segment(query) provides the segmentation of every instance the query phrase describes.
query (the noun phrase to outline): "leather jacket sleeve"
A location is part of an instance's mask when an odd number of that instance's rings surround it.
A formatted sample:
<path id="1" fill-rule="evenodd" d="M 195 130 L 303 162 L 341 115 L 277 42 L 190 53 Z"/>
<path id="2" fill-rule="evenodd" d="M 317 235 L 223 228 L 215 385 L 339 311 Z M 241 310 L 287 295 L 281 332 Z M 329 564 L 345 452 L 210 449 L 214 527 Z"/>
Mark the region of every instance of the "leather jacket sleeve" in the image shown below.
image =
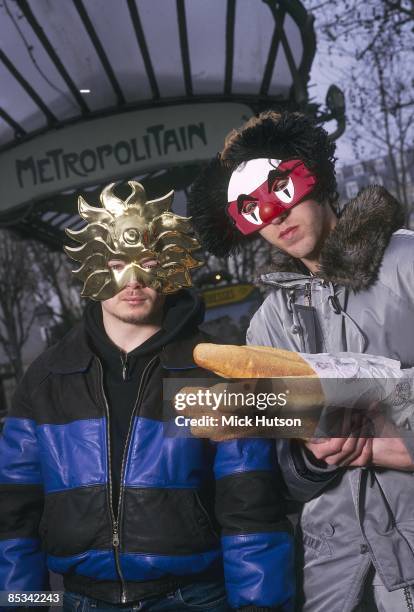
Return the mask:
<path id="1" fill-rule="evenodd" d="M 294 575 L 293 541 L 290 523 L 285 517 L 283 501 L 280 494 L 280 477 L 277 465 L 275 446 L 273 440 L 253 439 L 238 439 L 218 443 L 216 449 L 215 466 L 216 488 L 216 516 L 222 528 L 222 545 L 226 586 L 229 602 L 233 608 L 261 609 L 276 609 L 285 612 L 293 609 Z"/>
<path id="2" fill-rule="evenodd" d="M 48 575 L 44 554 L 41 550 L 39 534 L 39 527 L 42 514 L 44 500 L 38 445 L 36 433 L 36 424 L 31 415 L 29 398 L 27 394 L 26 381 L 24 378 L 17 391 L 12 409 L 6 418 L 3 431 L 0 437 L 0 591 L 29 591 L 48 590 Z"/>

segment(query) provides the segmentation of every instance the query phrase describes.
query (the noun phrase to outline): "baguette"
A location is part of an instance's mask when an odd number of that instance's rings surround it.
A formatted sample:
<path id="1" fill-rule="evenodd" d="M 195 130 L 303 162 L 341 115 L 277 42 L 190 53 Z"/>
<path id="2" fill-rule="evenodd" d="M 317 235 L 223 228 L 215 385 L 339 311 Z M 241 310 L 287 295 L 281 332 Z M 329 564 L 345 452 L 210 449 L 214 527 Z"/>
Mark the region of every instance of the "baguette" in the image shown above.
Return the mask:
<path id="1" fill-rule="evenodd" d="M 223 378 L 259 378 L 292 377 L 318 378 L 317 374 L 307 362 L 303 359 L 299 353 L 270 347 L 253 346 L 220 345 L 208 343 L 201 343 L 196 346 L 193 353 L 194 360 L 196 364 L 215 373 Z"/>

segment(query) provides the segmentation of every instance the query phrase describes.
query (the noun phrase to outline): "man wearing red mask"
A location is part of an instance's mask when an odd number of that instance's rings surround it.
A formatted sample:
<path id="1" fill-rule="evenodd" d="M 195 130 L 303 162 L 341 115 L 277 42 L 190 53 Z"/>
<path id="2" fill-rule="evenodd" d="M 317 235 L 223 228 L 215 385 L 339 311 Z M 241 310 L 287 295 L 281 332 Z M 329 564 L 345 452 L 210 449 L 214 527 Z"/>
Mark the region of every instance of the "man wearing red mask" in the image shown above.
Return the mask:
<path id="1" fill-rule="evenodd" d="M 275 247 L 272 271 L 260 277 L 271 292 L 252 320 L 247 335 L 247 344 L 270 346 L 308 354 L 348 352 L 370 354 L 398 360 L 404 369 L 414 366 L 414 295 L 413 260 L 414 234 L 402 228 L 405 216 L 399 203 L 382 187 L 369 187 L 348 204 L 340 214 L 336 207 L 337 199 L 334 163 L 334 145 L 324 130 L 301 114 L 266 112 L 229 134 L 222 152 L 204 171 L 193 187 L 189 210 L 203 245 L 216 256 L 223 257 L 241 250 L 245 241 L 260 235 Z M 395 399 L 407 408 L 405 420 L 393 424 L 395 436 L 385 440 L 354 437 L 333 439 L 318 444 L 281 441 L 278 445 L 279 460 L 290 496 L 305 503 L 300 522 L 301 546 L 304 555 L 302 608 L 307 612 L 378 610 L 414 610 L 414 534 L 411 510 L 414 499 L 414 487 L 411 473 L 414 467 L 414 446 L 412 438 L 402 436 L 403 428 L 413 422 L 409 390 Z"/>

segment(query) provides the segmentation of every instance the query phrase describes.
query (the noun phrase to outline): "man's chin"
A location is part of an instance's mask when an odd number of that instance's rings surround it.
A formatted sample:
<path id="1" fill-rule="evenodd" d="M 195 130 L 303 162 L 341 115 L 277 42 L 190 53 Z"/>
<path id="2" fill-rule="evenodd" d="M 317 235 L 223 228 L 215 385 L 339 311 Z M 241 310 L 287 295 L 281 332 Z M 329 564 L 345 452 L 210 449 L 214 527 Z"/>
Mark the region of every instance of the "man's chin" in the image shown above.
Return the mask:
<path id="1" fill-rule="evenodd" d="M 296 243 L 289 245 L 285 245 L 281 249 L 287 254 L 294 258 L 299 259 L 306 259 L 311 257 L 314 251 L 314 245 L 305 243 L 302 241 L 297 241 Z"/>
<path id="2" fill-rule="evenodd" d="M 122 321 L 122 323 L 127 323 L 130 325 L 144 325 L 148 323 L 152 323 L 151 317 L 144 315 L 127 315 L 123 316 L 115 315 L 118 320 L 118 321 Z"/>
<path id="3" fill-rule="evenodd" d="M 142 324 L 152 324 L 158 320 L 158 311 L 145 307 L 141 306 L 137 307 L 130 306 L 126 308 L 121 309 L 117 312 L 113 313 L 116 318 L 120 321 L 124 323 L 135 325 Z"/>
<path id="4" fill-rule="evenodd" d="M 292 257 L 296 259 L 303 259 L 307 257 L 309 251 L 300 249 L 296 249 L 292 248 L 294 249 L 285 250 L 284 252 Z"/>
<path id="5" fill-rule="evenodd" d="M 132 313 L 128 314 L 115 314 L 114 316 L 120 321 L 124 323 L 136 325 L 141 324 L 151 323 L 152 317 L 145 313 L 137 314 L 139 313 Z"/>

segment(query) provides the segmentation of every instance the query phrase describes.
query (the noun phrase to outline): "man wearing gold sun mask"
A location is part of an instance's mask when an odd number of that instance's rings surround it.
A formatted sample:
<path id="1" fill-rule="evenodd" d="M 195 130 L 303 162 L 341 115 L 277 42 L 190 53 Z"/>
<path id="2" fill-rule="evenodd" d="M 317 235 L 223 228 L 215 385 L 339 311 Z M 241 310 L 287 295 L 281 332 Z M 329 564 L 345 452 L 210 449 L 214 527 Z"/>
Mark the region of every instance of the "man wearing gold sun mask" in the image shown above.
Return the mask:
<path id="1" fill-rule="evenodd" d="M 82 295 L 91 299 L 82 322 L 30 367 L 19 389 L 0 444 L 0 591 L 29 591 L 46 589 L 48 569 L 64 575 L 64 610 L 115 609 L 172 612 L 185 609 L 223 612 L 232 608 L 248 610 L 292 610 L 293 568 L 292 539 L 279 502 L 273 445 L 268 440 L 237 440 L 216 444 L 186 436 L 166 436 L 162 394 L 165 379 L 202 377 L 207 374 L 192 361 L 193 346 L 207 339 L 196 327 L 202 318 L 202 307 L 196 295 L 188 289 L 191 285 L 190 270 L 202 265 L 191 255 L 199 244 L 190 234 L 189 220 L 170 212 L 173 194 L 148 202 L 143 186 L 130 180 L 131 194 L 125 201 L 115 195 L 113 184 L 102 191 L 100 208 L 91 206 L 79 198 L 79 213 L 88 224 L 78 232 L 67 232 L 79 245 L 65 248 L 68 255 L 81 264 L 75 273 L 83 283 Z"/>

